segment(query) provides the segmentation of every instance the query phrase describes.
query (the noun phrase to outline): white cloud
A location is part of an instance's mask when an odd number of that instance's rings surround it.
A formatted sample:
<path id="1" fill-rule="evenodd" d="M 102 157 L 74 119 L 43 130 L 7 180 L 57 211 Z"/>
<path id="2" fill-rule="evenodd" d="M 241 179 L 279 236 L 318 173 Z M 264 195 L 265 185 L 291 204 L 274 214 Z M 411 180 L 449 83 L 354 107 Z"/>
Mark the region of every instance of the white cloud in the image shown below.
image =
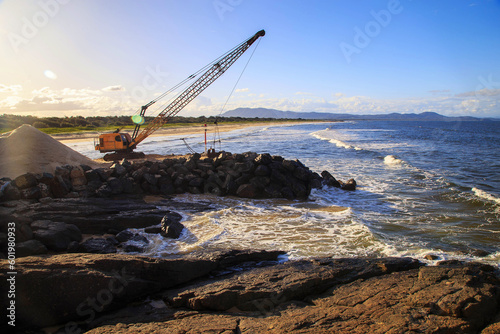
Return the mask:
<path id="1" fill-rule="evenodd" d="M 480 90 L 479 90 L 461 93 L 456 95 L 458 97 L 466 97 L 485 96 L 499 96 L 500 94 L 500 89 L 492 89 L 484 88 Z"/>
<path id="2" fill-rule="evenodd" d="M 249 88 L 243 88 L 239 89 L 236 89 L 235 92 L 237 93 L 244 92 L 248 92 L 249 90 Z"/>
<path id="3" fill-rule="evenodd" d="M 454 116 L 471 115 L 481 117 L 500 117 L 500 89 L 483 89 L 476 92 L 467 92 L 455 95 L 439 94 L 423 98 L 387 99 L 379 99 L 363 96 L 347 96 L 342 93 L 332 93 L 329 98 L 319 97 L 302 92 L 293 93 L 290 97 L 272 98 L 267 94 L 255 93 L 243 95 L 237 98 L 230 99 L 223 111 L 241 107 L 268 108 L 286 111 L 344 113 L 356 114 L 407 113 L 436 112 L 441 114 Z M 87 116 L 100 115 L 124 115 L 133 114 L 140 106 L 143 101 L 138 101 L 138 97 L 126 91 L 121 85 L 111 86 L 96 90 L 88 89 L 73 89 L 67 88 L 58 90 L 44 87 L 22 95 L 22 87 L 18 85 L 10 86 L 0 85 L 0 92 L 16 92 L 0 98 L 0 113 L 29 113 L 39 116 L 60 116 L 62 111 L 68 116 L 79 115 Z M 211 115 L 218 115 L 226 100 L 199 96 L 186 107 L 180 114 L 188 116 Z M 161 112 L 159 108 L 150 108 L 148 115 L 154 116 Z"/>
<path id="4" fill-rule="evenodd" d="M 125 88 L 123 86 L 119 85 L 114 85 L 116 86 L 110 86 L 103 88 L 102 87 L 102 91 L 125 91 Z"/>
<path id="5" fill-rule="evenodd" d="M 13 85 L 9 86 L 1 84 L 0 85 L 0 93 L 13 93 L 15 94 L 23 90 L 21 85 Z"/>

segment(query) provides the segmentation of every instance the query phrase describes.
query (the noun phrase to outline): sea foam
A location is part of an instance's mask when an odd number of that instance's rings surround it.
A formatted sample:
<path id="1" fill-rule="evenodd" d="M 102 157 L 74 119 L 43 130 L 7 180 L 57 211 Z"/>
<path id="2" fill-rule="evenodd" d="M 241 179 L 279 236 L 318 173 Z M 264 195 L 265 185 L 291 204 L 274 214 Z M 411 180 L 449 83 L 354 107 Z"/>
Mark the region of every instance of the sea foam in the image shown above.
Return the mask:
<path id="1" fill-rule="evenodd" d="M 393 155 L 388 155 L 384 157 L 384 164 L 391 166 L 398 165 L 403 165 L 405 162 L 402 160 L 397 158 Z"/>
<path id="2" fill-rule="evenodd" d="M 480 198 L 494 203 L 498 205 L 500 205 L 500 198 L 497 197 L 492 194 L 480 189 L 474 187 L 473 186 L 472 191 L 476 196 Z"/>

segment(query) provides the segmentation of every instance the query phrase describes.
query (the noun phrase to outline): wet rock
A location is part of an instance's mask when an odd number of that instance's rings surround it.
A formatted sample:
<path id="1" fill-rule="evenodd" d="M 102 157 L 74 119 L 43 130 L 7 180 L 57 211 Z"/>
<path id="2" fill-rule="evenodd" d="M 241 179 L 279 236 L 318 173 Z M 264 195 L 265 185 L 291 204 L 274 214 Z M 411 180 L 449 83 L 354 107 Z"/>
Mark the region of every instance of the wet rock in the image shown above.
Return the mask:
<path id="1" fill-rule="evenodd" d="M 48 220 L 40 220 L 32 222 L 31 227 L 33 231 L 33 238 L 43 243 L 48 249 L 56 251 L 66 251 L 71 241 L 80 241 L 82 238 L 82 234 L 78 227 L 72 224 L 67 224 L 63 222 L 56 222 Z"/>
<path id="2" fill-rule="evenodd" d="M 154 234 L 160 234 L 161 232 L 161 227 L 156 226 L 152 226 L 150 227 L 146 227 L 144 230 L 145 233 Z"/>
<path id="3" fill-rule="evenodd" d="M 80 251 L 80 243 L 76 241 L 72 241 L 68 246 L 67 252 L 70 253 L 76 253 Z"/>
<path id="4" fill-rule="evenodd" d="M 117 240 L 115 236 L 109 236 L 105 238 L 112 244 L 116 246 L 116 245 L 120 244 L 120 241 Z"/>
<path id="5" fill-rule="evenodd" d="M 322 183 L 320 179 L 312 179 L 309 184 L 309 186 L 313 189 L 318 189 L 322 187 Z"/>
<path id="6" fill-rule="evenodd" d="M 135 234 L 128 230 L 123 230 L 116 235 L 116 239 L 120 242 L 125 242 L 131 239 L 134 235 Z"/>
<path id="7" fill-rule="evenodd" d="M 49 251 L 48 250 L 44 244 L 38 240 L 26 240 L 28 241 L 21 242 L 16 244 L 16 257 L 21 257 L 37 255 L 45 254 Z"/>
<path id="8" fill-rule="evenodd" d="M 122 247 L 123 251 L 127 252 L 128 253 L 139 253 L 144 252 L 144 248 L 140 246 L 133 244 L 128 244 Z"/>
<path id="9" fill-rule="evenodd" d="M 15 223 L 16 235 L 16 242 L 20 242 L 19 243 L 33 239 L 33 232 L 29 224 L 25 222 L 17 222 Z"/>
<path id="10" fill-rule="evenodd" d="M 170 212 L 166 215 L 165 215 L 161 222 L 161 230 L 160 234 L 164 237 L 176 239 L 179 238 L 185 226 L 179 222 L 183 218 L 179 214 Z"/>
<path id="11" fill-rule="evenodd" d="M 439 259 L 439 256 L 432 254 L 428 254 L 423 257 L 427 260 L 434 261 Z"/>
<path id="12" fill-rule="evenodd" d="M 356 190 L 356 181 L 354 179 L 350 179 L 346 181 L 348 182 L 342 183 L 341 182 L 340 188 L 342 188 L 342 190 Z"/>
<path id="13" fill-rule="evenodd" d="M 102 198 L 98 200 L 92 198 L 64 199 L 56 199 L 49 203 L 35 203 L 14 209 L 14 215 L 23 217 L 33 220 L 48 219 L 54 221 L 62 221 L 67 223 L 76 225 L 84 234 L 105 234 L 111 229 L 119 231 L 129 228 L 142 228 L 159 224 L 166 213 L 160 210 L 153 204 L 147 204 L 143 200 L 139 200 L 135 197 L 128 197 L 121 195 L 125 197 L 112 199 Z"/>
<path id="14" fill-rule="evenodd" d="M 145 237 L 144 236 L 137 233 L 129 240 L 136 242 L 142 243 L 144 244 L 148 244 L 149 242 L 149 240 Z"/>
<path id="15" fill-rule="evenodd" d="M 490 255 L 490 253 L 484 250 L 478 249 L 471 249 L 470 255 L 477 257 L 485 257 L 489 255 Z"/>
<path id="16" fill-rule="evenodd" d="M 80 242 L 79 252 L 90 253 L 105 254 L 116 253 L 117 251 L 116 247 L 111 240 L 109 240 L 106 238 L 90 238 L 81 243 Z"/>
<path id="17" fill-rule="evenodd" d="M 335 187 L 340 188 L 341 186 L 340 182 L 335 179 L 328 171 L 324 171 L 320 173 L 323 178 L 323 181 L 325 185 L 332 187 Z"/>
<path id="18" fill-rule="evenodd" d="M 244 184 L 240 186 L 239 186 L 236 193 L 239 197 L 248 198 L 257 198 L 258 194 L 258 190 L 256 186 L 252 184 Z"/>

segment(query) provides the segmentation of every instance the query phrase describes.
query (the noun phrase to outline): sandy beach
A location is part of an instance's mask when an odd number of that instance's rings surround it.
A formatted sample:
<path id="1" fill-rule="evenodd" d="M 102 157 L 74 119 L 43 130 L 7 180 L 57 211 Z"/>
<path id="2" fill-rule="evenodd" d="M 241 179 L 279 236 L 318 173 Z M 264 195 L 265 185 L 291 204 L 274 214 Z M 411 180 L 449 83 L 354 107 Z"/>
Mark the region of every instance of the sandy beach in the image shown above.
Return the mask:
<path id="1" fill-rule="evenodd" d="M 296 121 L 298 122 L 290 121 L 277 121 L 273 122 L 253 122 L 233 124 L 219 124 L 218 128 L 220 132 L 227 132 L 251 127 L 262 126 L 275 126 L 290 125 L 322 122 L 320 121 Z M 203 134 L 205 127 L 201 125 L 186 126 L 180 125 L 159 129 L 150 136 L 167 136 L 172 135 L 181 136 L 195 134 Z M 93 131 L 81 133 L 71 133 L 50 135 L 55 139 L 61 142 L 70 142 L 87 140 L 93 138 L 97 138 L 101 132 Z M 206 128 L 208 133 L 213 133 L 216 127 L 212 124 L 207 124 Z M 124 132 L 132 132 L 132 130 L 124 130 Z"/>

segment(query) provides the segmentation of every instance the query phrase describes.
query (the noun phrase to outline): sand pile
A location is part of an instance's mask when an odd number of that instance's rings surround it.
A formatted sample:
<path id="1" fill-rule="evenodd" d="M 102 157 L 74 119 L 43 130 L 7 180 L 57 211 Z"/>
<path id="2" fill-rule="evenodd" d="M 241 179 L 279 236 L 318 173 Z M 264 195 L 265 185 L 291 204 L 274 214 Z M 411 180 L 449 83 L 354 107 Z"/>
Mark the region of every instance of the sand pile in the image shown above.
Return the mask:
<path id="1" fill-rule="evenodd" d="M 101 165 L 79 153 L 33 127 L 25 124 L 13 131 L 8 137 L 0 138 L 0 177 L 7 177 L 14 178 L 27 172 L 38 173 L 48 172 L 53 173 L 56 167 L 67 164 L 76 166 L 84 164 L 94 168 L 101 166 Z"/>

